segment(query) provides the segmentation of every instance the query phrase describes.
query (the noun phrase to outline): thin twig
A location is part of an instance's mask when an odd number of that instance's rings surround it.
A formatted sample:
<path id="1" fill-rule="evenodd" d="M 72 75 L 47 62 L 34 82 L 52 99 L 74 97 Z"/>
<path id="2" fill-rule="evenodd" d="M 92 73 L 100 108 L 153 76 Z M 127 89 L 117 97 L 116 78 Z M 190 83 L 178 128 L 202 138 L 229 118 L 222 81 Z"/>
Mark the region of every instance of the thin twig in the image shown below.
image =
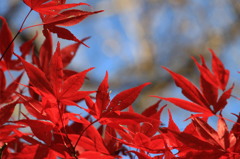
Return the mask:
<path id="1" fill-rule="evenodd" d="M 82 136 L 89 127 L 100 120 L 101 119 L 98 119 L 88 125 L 81 133 L 78 138 L 76 143 L 75 144 L 74 149 L 75 149 Z"/>
<path id="2" fill-rule="evenodd" d="M 2 159 L 2 155 L 4 150 L 7 146 L 9 144 L 5 143 L 4 144 L 0 149 L 0 159 Z"/>
<path id="3" fill-rule="evenodd" d="M 58 100 L 58 107 L 61 123 L 62 123 L 62 127 L 64 132 L 62 132 L 66 135 L 67 143 L 68 141 L 67 145 L 63 139 L 64 145 L 66 145 L 69 150 L 70 150 L 71 154 L 72 155 L 74 155 L 72 156 L 76 158 L 74 159 L 78 159 L 75 151 L 75 148 L 72 143 L 70 139 L 69 138 L 68 134 L 66 130 L 65 125 L 63 121 L 63 109 L 61 113 L 61 110 L 60 103 Z M 69 143 L 70 147 L 67 146 Z"/>
<path id="4" fill-rule="evenodd" d="M 19 34 L 20 34 L 24 24 L 26 21 L 32 10 L 31 8 L 30 10 L 27 14 L 22 23 L 18 31 L 12 40 L 3 53 L 0 59 L 0 61 L 1 61 L 11 46 Z"/>

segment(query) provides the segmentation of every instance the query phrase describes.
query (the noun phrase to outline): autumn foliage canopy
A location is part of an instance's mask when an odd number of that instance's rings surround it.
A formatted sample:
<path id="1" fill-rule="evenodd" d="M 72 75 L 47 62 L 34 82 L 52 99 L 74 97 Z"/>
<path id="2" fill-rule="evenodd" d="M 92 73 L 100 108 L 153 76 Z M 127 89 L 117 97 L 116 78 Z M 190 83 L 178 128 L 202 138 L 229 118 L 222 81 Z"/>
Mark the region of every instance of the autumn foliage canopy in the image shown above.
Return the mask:
<path id="1" fill-rule="evenodd" d="M 234 125 L 230 128 L 226 123 L 227 119 L 221 113 L 227 106 L 228 99 L 232 97 L 233 84 L 229 83 L 229 72 L 214 52 L 210 50 L 212 57 L 211 70 L 207 65 L 203 57 L 193 59 L 200 73 L 199 88 L 183 76 L 172 71 L 168 68 L 163 67 L 172 77 L 177 87 L 181 88 L 183 95 L 187 98 L 183 99 L 171 97 L 162 97 L 155 95 L 148 97 L 156 99 L 156 103 L 148 107 L 140 114 L 135 112 L 132 106 L 142 90 L 151 83 L 145 83 L 118 93 L 115 97 L 110 96 L 107 72 L 96 90 L 81 90 L 85 80 L 90 80 L 87 75 L 93 68 L 77 72 L 67 69 L 81 44 L 88 47 L 84 42 L 89 38 L 79 39 L 66 27 L 80 23 L 89 16 L 102 12 L 102 10 L 90 12 L 72 8 L 89 4 L 83 3 L 76 3 L 66 4 L 66 0 L 22 0 L 31 9 L 14 38 L 4 17 L 0 17 L 1 21 L 0 36 L 0 145 L 0 159 L 26 159 L 30 158 L 43 159 L 65 158 L 94 159 L 114 159 L 123 157 L 145 159 L 172 159 L 176 158 L 197 159 L 201 158 L 216 159 L 235 159 L 240 158 L 240 117 L 237 111 L 231 114 L 237 119 L 230 122 Z M 162 124 L 161 115 L 166 106 L 160 102 L 164 100 L 193 114 L 186 119 L 191 122 L 182 132 L 174 121 L 170 110 L 168 110 L 169 122 Z M 17 52 L 15 51 L 14 42 L 17 37 L 22 31 L 37 26 L 42 26 L 42 31 L 22 44 Z M 43 23 L 23 28 L 24 23 L 31 12 L 38 12 Z M 53 34 L 59 38 L 72 41 L 71 45 L 62 48 L 60 43 L 53 45 Z M 34 41 L 39 33 L 46 37 L 39 50 L 35 45 Z M 209 125 L 208 118 L 216 115 L 218 119 L 216 129 Z M 88 115 L 79 114 L 69 111 L 67 107 L 74 107 Z M 28 78 L 28 84 L 23 84 L 22 80 L 25 74 Z M 12 73 L 18 71 L 19 77 L 13 78 Z M 14 110 L 19 112 L 18 117 L 13 114 Z M 11 76 L 11 82 L 7 81 L 7 75 Z"/>

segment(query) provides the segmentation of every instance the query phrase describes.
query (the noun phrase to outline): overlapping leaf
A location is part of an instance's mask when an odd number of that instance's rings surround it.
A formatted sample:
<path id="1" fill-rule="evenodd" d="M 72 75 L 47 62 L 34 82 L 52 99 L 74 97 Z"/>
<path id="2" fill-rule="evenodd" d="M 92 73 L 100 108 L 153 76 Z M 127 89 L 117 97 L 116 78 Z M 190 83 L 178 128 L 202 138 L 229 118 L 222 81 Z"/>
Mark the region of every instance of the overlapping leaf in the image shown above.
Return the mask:
<path id="1" fill-rule="evenodd" d="M 27 62 L 22 58 L 20 56 L 16 55 L 21 60 L 28 75 L 30 82 L 30 84 L 34 87 L 32 87 L 36 92 L 45 97 L 48 98 L 49 101 L 53 102 L 64 100 L 66 104 L 66 100 L 70 100 L 68 103 L 72 100 L 77 101 L 84 98 L 86 96 L 94 92 L 92 91 L 84 91 L 82 92 L 78 90 L 82 87 L 82 86 L 87 73 L 88 72 L 94 68 L 91 68 L 82 72 L 75 74 L 71 76 L 65 80 L 63 77 L 63 67 L 61 54 L 60 50 L 60 46 L 58 45 L 56 50 L 54 54 L 51 58 L 49 65 L 48 70 L 46 70 L 47 74 L 38 68 Z"/>
<path id="2" fill-rule="evenodd" d="M 98 119 L 107 123 L 112 121 L 114 119 L 119 122 L 123 122 L 126 124 L 127 121 L 131 120 L 137 122 L 141 122 L 143 121 L 147 118 L 143 116 L 136 113 L 126 112 L 119 112 L 126 108 L 130 106 L 135 100 L 139 94 L 140 92 L 145 86 L 150 84 L 151 83 L 146 83 L 136 87 L 124 91 L 117 94 L 111 101 L 109 96 L 108 87 L 108 74 L 107 72 L 104 78 L 97 91 L 96 98 L 96 102 L 93 102 L 91 98 L 86 98 L 86 105 L 87 103 L 89 109 L 89 113 L 93 115 Z M 113 119 L 111 120 L 107 119 L 109 118 Z"/>
<path id="3" fill-rule="evenodd" d="M 4 17 L 0 17 L 2 24 L 0 30 L 0 54 L 6 54 L 0 64 L 0 126 L 0 141 L 5 147 L 0 148 L 0 155 L 4 158 L 94 158 L 107 159 L 120 158 L 122 154 L 134 159 L 134 155 L 141 159 L 150 158 L 154 159 L 161 158 L 240 158 L 239 115 L 234 115 L 238 118 L 230 131 L 221 113 L 231 96 L 234 86 L 228 88 L 229 72 L 211 49 L 212 59 L 212 70 L 209 69 L 201 55 L 201 64 L 193 58 L 200 72 L 200 89 L 184 77 L 166 68 L 173 78 L 177 86 L 181 88 L 183 95 L 190 100 L 175 98 L 156 97 L 170 102 L 181 108 L 193 112 L 200 113 L 191 116 L 191 122 L 182 132 L 174 121 L 171 113 L 169 110 L 169 121 L 166 127 L 159 121 L 165 105 L 158 110 L 160 100 L 139 114 L 134 111 L 132 105 L 142 90 L 149 82 L 121 92 L 111 99 L 109 89 L 107 73 L 96 91 L 81 91 L 86 75 L 93 67 L 78 73 L 74 71 L 65 69 L 75 55 L 80 44 L 87 46 L 84 42 L 87 38 L 80 40 L 70 31 L 64 27 L 76 25 L 89 16 L 103 11 L 89 12 L 70 8 L 88 4 L 82 3 L 66 4 L 66 0 L 23 0 L 31 9 L 29 13 L 34 10 L 39 13 L 42 19 L 43 32 L 45 39 L 38 53 L 34 45 L 35 36 L 20 47 L 21 54 L 17 55 L 18 59 L 12 59 L 14 44 L 10 45 L 12 38 L 11 32 Z M 18 88 L 22 74 L 7 86 L 6 84 L 5 71 L 18 70 L 23 70 L 27 73 L 30 82 L 29 87 L 31 97 L 26 96 L 25 88 Z M 53 41 L 50 33 L 55 33 L 60 38 L 77 42 L 60 50 L 60 43 L 53 53 Z M 89 112 L 85 118 L 66 109 L 66 105 L 75 105 Z M 23 112 L 19 109 L 21 115 L 14 122 L 13 111 L 17 104 L 24 104 L 27 112 Z M 216 131 L 207 121 L 208 117 L 214 115 L 219 117 Z M 85 98 L 88 109 L 75 104 Z M 26 61 L 26 56 L 32 53 L 33 64 Z M 31 132 L 25 132 L 18 128 L 30 127 Z M 128 151 L 130 146 L 140 151 Z M 92 92 L 96 92 L 96 96 L 88 96 Z M 178 151 L 175 156 L 173 149 Z M 19 119 L 23 116 L 27 119 Z M 95 125 L 100 125 L 98 129 Z M 153 158 L 150 153 L 154 154 Z M 195 117 L 200 116 L 204 118 Z"/>
<path id="4" fill-rule="evenodd" d="M 9 103 L 13 102 L 15 98 L 15 92 L 17 89 L 19 85 L 19 83 L 22 77 L 22 74 L 21 74 L 11 83 L 7 86 L 6 85 L 6 80 L 4 72 L 3 72 L 1 68 L 0 71 L 0 104 Z"/>
<path id="5" fill-rule="evenodd" d="M 229 72 L 224 66 L 220 60 L 215 54 L 212 50 L 210 50 L 212 54 L 212 66 L 213 74 L 209 69 L 206 64 L 204 59 L 201 55 L 202 65 L 199 64 L 196 59 L 193 59 L 199 70 L 201 74 L 200 79 L 201 92 L 197 87 L 184 77 L 164 67 L 172 76 L 177 86 L 182 89 L 182 94 L 186 97 L 191 101 L 184 100 L 177 98 L 167 98 L 159 97 L 155 96 L 155 97 L 166 100 L 174 104 L 179 107 L 192 112 L 202 113 L 202 117 L 203 116 L 211 116 L 222 110 L 226 106 L 227 102 L 231 95 L 232 90 L 234 86 L 229 89 L 225 91 L 226 85 L 228 84 Z M 219 96 L 218 89 L 224 91 L 220 97 Z"/>
<path id="6" fill-rule="evenodd" d="M 5 52 L 4 58 L 5 61 L 8 62 L 11 60 L 11 57 L 14 50 L 14 45 L 12 44 L 11 46 L 10 44 L 12 40 L 13 39 L 12 34 L 7 23 L 5 18 L 1 16 L 0 17 L 0 21 L 1 19 L 2 23 L 0 31 L 0 53 L 2 54 L 1 57 L 1 59 L 3 55 Z M 6 52 L 5 53 L 6 49 L 9 47 L 8 51 Z"/>
<path id="7" fill-rule="evenodd" d="M 22 58 L 20 56 L 16 55 L 22 62 L 24 66 L 26 72 L 27 72 L 30 82 L 30 84 L 34 86 L 40 93 L 40 94 L 50 98 L 48 99 L 51 100 L 55 100 L 54 97 L 54 93 L 51 86 L 50 82 L 47 79 L 44 73 L 39 69 L 31 64 L 27 62 Z"/>
<path id="8" fill-rule="evenodd" d="M 64 28 L 58 27 L 61 26 L 69 26 L 76 25 L 89 16 L 95 14 L 102 12 L 102 10 L 98 11 L 91 12 L 75 9 L 68 10 L 71 8 L 82 5 L 89 5 L 85 3 L 79 3 L 65 4 L 66 1 L 61 1 L 51 0 L 53 1 L 45 0 L 38 1 L 32 0 L 24 0 L 24 3 L 28 5 L 31 9 L 31 11 L 33 10 L 37 11 L 40 15 L 42 19 L 43 23 L 41 24 L 34 25 L 21 29 L 20 32 L 28 28 L 41 25 L 44 25 L 44 30 L 48 30 L 53 33 L 56 33 L 59 38 L 62 38 L 68 40 L 72 40 L 76 42 L 81 43 L 86 46 L 88 47 L 88 46 L 76 37 L 68 30 Z"/>
<path id="9" fill-rule="evenodd" d="M 7 105 L 0 108 L 0 125 L 2 125 L 9 120 L 9 119 L 12 115 L 15 107 L 17 103 L 18 102 L 13 102 L 15 103 L 11 103 Z"/>
<path id="10" fill-rule="evenodd" d="M 50 15 L 54 14 L 58 14 L 58 12 L 64 9 L 72 8 L 80 5 L 88 5 L 85 3 L 77 3 L 69 4 L 61 3 L 57 3 L 57 1 L 49 0 L 23 0 L 23 2 L 27 5 L 33 10 L 40 13 L 41 14 L 50 14 Z"/>
<path id="11" fill-rule="evenodd" d="M 53 128 L 53 124 L 49 122 L 45 121 L 35 120 L 25 119 L 27 120 L 21 120 L 17 121 L 18 124 L 22 124 L 27 125 L 31 128 L 32 131 L 35 136 L 43 141 L 47 144 L 50 145 L 52 140 L 52 132 L 51 132 Z"/>

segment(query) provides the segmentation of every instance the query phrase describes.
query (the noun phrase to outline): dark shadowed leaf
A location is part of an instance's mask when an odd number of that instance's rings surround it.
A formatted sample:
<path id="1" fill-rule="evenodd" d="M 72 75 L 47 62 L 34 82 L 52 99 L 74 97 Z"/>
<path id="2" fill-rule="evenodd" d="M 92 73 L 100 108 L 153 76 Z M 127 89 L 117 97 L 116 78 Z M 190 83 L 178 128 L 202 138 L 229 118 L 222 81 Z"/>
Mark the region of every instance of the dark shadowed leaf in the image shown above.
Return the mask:
<path id="1" fill-rule="evenodd" d="M 13 38 L 12 39 L 12 34 L 8 26 L 6 19 L 4 17 L 0 16 L 0 19 L 2 22 L 0 30 L 0 52 L 2 55 L 0 55 L 0 59 L 2 56 L 3 54 L 11 42 Z M 6 62 L 10 62 L 11 58 L 14 48 L 14 44 L 11 44 L 11 45 L 7 52 L 5 53 L 4 58 Z"/>
<path id="2" fill-rule="evenodd" d="M 195 126 L 198 133 L 209 142 L 209 143 L 217 148 L 224 149 L 224 144 L 222 140 L 220 140 L 218 133 L 209 125 L 204 121 L 199 118 L 193 118 L 192 121 Z"/>
<path id="3" fill-rule="evenodd" d="M 22 102 L 27 110 L 30 114 L 38 119 L 47 119 L 46 115 L 43 111 L 43 107 L 44 108 L 42 104 L 38 101 L 30 97 L 28 97 L 18 93 L 17 95 L 19 96 L 21 100 L 19 101 Z"/>
<path id="4" fill-rule="evenodd" d="M 43 141 L 47 144 L 50 145 L 52 140 L 52 130 L 54 125 L 51 123 L 47 121 L 33 120 L 28 119 L 26 120 L 20 120 L 15 123 L 17 123 L 27 125 L 31 128 L 32 131 L 35 136 Z"/>
<path id="5" fill-rule="evenodd" d="M 198 150 L 205 150 L 214 149 L 215 147 L 211 144 L 196 137 L 191 134 L 186 133 L 184 132 L 180 132 L 170 131 L 177 139 L 179 141 L 185 146 Z"/>
<path id="6" fill-rule="evenodd" d="M 18 102 L 15 102 L 4 106 L 0 108 L 0 125 L 1 125 L 8 121 L 10 117 L 11 117 L 15 107 L 17 103 Z"/>
<path id="7" fill-rule="evenodd" d="M 4 90 L 6 86 L 6 81 L 5 77 L 4 72 L 0 67 L 0 93 L 2 93 Z M 1 95 L 2 94 L 0 94 L 0 95 Z"/>
<path id="8" fill-rule="evenodd" d="M 137 155 L 138 159 L 151 159 L 153 158 L 147 155 L 147 154 L 135 151 L 127 151 L 130 153 L 135 153 L 133 154 Z"/>

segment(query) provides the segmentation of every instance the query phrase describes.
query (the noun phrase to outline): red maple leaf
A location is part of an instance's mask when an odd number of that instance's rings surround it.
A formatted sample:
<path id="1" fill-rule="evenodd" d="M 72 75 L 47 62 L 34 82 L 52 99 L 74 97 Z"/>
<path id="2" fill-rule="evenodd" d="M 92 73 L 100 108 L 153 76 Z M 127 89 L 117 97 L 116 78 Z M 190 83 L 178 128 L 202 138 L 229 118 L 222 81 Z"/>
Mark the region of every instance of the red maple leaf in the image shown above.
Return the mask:
<path id="1" fill-rule="evenodd" d="M 138 96 L 142 89 L 146 86 L 150 84 L 151 83 L 146 83 L 136 87 L 123 91 L 118 94 L 111 100 L 110 99 L 108 88 L 109 88 L 108 81 L 108 74 L 107 72 L 101 84 L 99 85 L 96 96 L 96 102 L 92 101 L 93 100 L 89 97 L 86 98 L 86 103 L 89 109 L 88 112 L 93 115 L 96 119 L 106 123 L 114 121 L 115 122 L 122 122 L 126 124 L 129 120 L 133 122 L 140 122 L 148 120 L 147 118 L 143 116 L 133 112 L 120 112 L 124 109 L 132 105 L 132 104 Z"/>
<path id="2" fill-rule="evenodd" d="M 211 116 L 222 110 L 226 106 L 227 102 L 231 95 L 232 89 L 234 88 L 234 84 L 232 87 L 225 91 L 225 88 L 228 82 L 229 75 L 229 71 L 225 69 L 222 63 L 216 56 L 213 51 L 211 51 L 212 55 L 212 65 L 213 73 L 209 70 L 205 62 L 203 57 L 201 57 L 202 61 L 202 66 L 194 59 L 195 62 L 200 71 L 201 75 L 200 78 L 201 90 L 200 90 L 186 78 L 164 67 L 172 76 L 177 86 L 182 89 L 182 94 L 190 100 L 192 101 L 189 101 L 177 98 L 168 98 L 153 96 L 170 102 L 183 109 L 193 112 L 202 113 L 194 116 Z M 222 95 L 219 98 L 218 93 L 219 89 L 223 91 Z"/>

